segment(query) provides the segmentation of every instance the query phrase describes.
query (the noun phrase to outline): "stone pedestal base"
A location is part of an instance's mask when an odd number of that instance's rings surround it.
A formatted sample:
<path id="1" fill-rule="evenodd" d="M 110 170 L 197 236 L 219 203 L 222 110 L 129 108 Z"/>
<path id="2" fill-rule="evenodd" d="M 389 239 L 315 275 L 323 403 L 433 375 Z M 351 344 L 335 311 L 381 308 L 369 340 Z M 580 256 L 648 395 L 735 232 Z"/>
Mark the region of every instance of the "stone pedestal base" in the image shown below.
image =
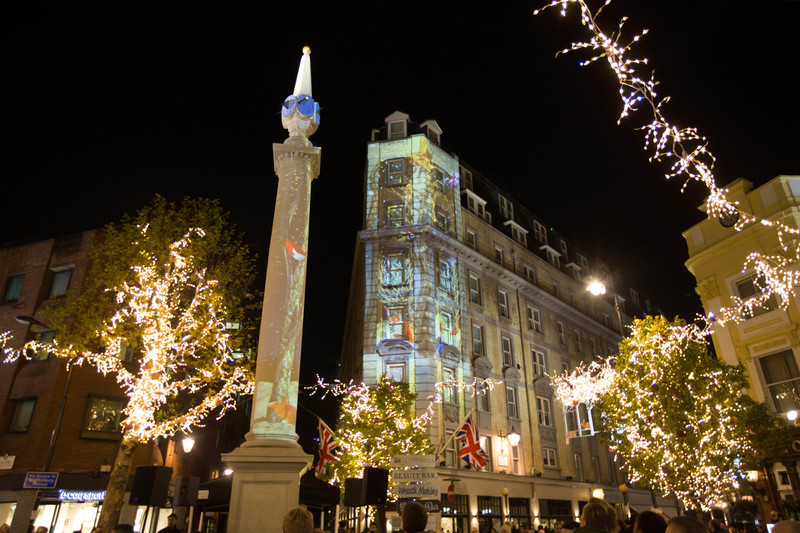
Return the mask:
<path id="1" fill-rule="evenodd" d="M 270 440 L 264 441 L 247 442 L 229 454 L 223 454 L 222 459 L 234 471 L 232 485 L 230 507 L 227 529 L 228 533 L 281 533 L 283 516 L 291 509 L 299 505 L 299 492 L 300 476 L 309 468 L 313 457 L 303 452 L 301 447 L 295 442 Z"/>

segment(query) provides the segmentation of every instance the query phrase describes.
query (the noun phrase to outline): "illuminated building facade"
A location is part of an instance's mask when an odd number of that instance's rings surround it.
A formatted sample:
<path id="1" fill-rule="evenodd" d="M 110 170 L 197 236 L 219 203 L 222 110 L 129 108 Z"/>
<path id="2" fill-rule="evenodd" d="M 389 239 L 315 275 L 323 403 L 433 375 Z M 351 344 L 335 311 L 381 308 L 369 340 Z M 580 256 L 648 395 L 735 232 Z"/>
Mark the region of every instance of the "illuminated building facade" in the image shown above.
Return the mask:
<path id="1" fill-rule="evenodd" d="M 626 324 L 631 316 L 656 311 L 637 291 L 622 292 L 614 271 L 585 255 L 507 193 L 441 147 L 442 130 L 434 120 L 418 124 L 397 111 L 385 119 L 385 127 L 374 130 L 367 152 L 363 228 L 358 235 L 343 349 L 342 378 L 374 383 L 382 373 L 409 384 L 417 396 L 417 412 L 422 413 L 434 394 L 442 394 L 429 433 L 434 446 L 442 447 L 469 411 L 473 409 L 481 442 L 491 461 L 482 471 L 466 470 L 453 440 L 442 450 L 438 472 L 443 495 L 452 478 L 456 497 L 451 504 L 445 495 L 441 529 L 460 533 L 477 527 L 485 533 L 509 517 L 519 524 L 551 524 L 557 520 L 574 520 L 595 489 L 603 489 L 607 502 L 623 504 L 618 485 L 624 481 L 612 459 L 593 434 L 596 421 L 584 405 L 572 406 L 567 414 L 556 401 L 546 375 L 570 370 L 596 356 L 616 353 L 620 328 L 612 297 L 596 298 L 586 291 L 587 280 L 595 275 L 614 288 Z M 500 384 L 473 395 L 447 383 L 477 380 L 491 379 Z M 650 491 L 630 488 L 630 504 L 639 510 L 652 507 Z M 667 514 L 674 514 L 674 503 L 658 501 Z M 510 446 L 507 434 L 519 433 L 519 445 Z"/>
<path id="2" fill-rule="evenodd" d="M 764 401 L 781 414 L 800 409 L 800 382 L 798 332 L 800 325 L 800 308 L 794 298 L 785 310 L 779 307 L 778 296 L 772 296 L 766 305 L 741 322 L 715 326 L 712 338 L 716 354 L 731 365 L 742 363 L 746 368 L 751 384 L 750 394 L 759 401 Z M 749 224 L 740 232 L 723 225 L 715 218 L 708 217 L 682 233 L 688 245 L 689 258 L 685 265 L 697 280 L 697 290 L 705 311 L 719 313 L 720 309 L 735 307 L 734 296 L 746 301 L 759 292 L 754 272 L 742 269 L 747 257 L 752 251 L 767 254 L 778 253 L 781 248 L 776 233 L 759 223 Z M 728 198 L 742 210 L 771 221 L 780 221 L 797 228 L 800 221 L 800 176 L 778 176 L 755 190 L 750 180 L 738 179 L 728 186 Z M 800 483 L 795 464 L 800 456 L 800 440 L 795 438 L 791 446 L 798 453 L 788 453 L 782 462 L 763 465 L 754 494 L 761 507 L 762 516 L 766 516 L 780 498 L 789 495 L 800 501 Z"/>
<path id="3" fill-rule="evenodd" d="M 10 523 L 12 533 L 25 533 L 33 515 L 36 525 L 48 527 L 52 531 L 90 531 L 96 520 L 108 481 L 108 474 L 115 459 L 121 438 L 120 418 L 126 399 L 112 376 L 102 377 L 91 367 L 79 366 L 68 372 L 64 361 L 42 352 L 12 363 L 0 364 L 0 523 Z M 54 332 L 41 322 L 38 311 L 42 305 L 55 302 L 80 290 L 88 268 L 87 251 L 99 234 L 95 230 L 79 234 L 0 249 L 0 288 L 3 292 L 0 304 L 0 331 L 12 332 L 10 346 L 17 348 L 35 338 L 45 341 L 53 338 Z M 56 488 L 39 490 L 23 488 L 27 472 L 58 472 Z M 137 451 L 136 464 L 152 464 L 153 446 L 141 446 Z M 132 521 L 132 514 L 122 515 Z M 126 507 L 130 514 L 137 509 Z M 34 513 L 37 497 L 40 503 Z"/>

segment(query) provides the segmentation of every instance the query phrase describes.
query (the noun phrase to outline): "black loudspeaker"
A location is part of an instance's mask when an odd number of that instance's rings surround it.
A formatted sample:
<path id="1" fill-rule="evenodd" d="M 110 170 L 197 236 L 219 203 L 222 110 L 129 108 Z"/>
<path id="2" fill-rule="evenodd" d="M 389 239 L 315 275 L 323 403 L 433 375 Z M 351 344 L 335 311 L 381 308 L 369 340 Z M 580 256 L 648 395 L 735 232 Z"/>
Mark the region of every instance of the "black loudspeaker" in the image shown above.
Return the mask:
<path id="1" fill-rule="evenodd" d="M 385 469 L 369 467 L 365 467 L 363 472 L 362 495 L 362 500 L 365 505 L 376 505 L 385 504 L 387 500 L 388 483 L 389 471 Z"/>
<path id="2" fill-rule="evenodd" d="M 129 503 L 129 505 L 162 507 L 166 505 L 168 495 L 168 491 L 173 469 L 171 467 L 151 466 L 141 466 L 136 468 Z"/>
<path id="3" fill-rule="evenodd" d="M 180 476 L 176 478 L 174 501 L 174 505 L 186 506 L 191 505 L 196 505 L 198 501 L 198 497 L 200 478 L 196 476 Z"/>
<path id="4" fill-rule="evenodd" d="M 344 505 L 352 507 L 364 506 L 363 491 L 362 492 L 363 480 L 361 479 L 353 478 L 345 479 Z"/>

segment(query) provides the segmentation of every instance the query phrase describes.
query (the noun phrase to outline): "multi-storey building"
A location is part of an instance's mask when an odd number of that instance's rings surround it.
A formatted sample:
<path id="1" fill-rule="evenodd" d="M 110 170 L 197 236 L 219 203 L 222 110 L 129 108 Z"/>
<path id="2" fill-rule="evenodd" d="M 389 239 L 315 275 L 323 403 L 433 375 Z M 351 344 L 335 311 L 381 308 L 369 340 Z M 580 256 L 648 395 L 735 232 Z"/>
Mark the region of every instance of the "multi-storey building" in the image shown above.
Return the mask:
<path id="1" fill-rule="evenodd" d="M 800 330 L 800 308 L 796 299 L 792 299 L 784 309 L 779 305 L 778 296 L 772 296 L 766 305 L 741 322 L 715 326 L 712 338 L 717 355 L 729 364 L 744 364 L 751 383 L 750 392 L 755 399 L 766 402 L 781 414 L 800 409 L 800 382 L 798 334 Z M 746 301 L 759 292 L 754 272 L 743 268 L 748 255 L 753 252 L 765 254 L 780 254 L 781 248 L 777 232 L 761 223 L 751 223 L 739 231 L 730 226 L 735 222 L 708 217 L 683 233 L 688 246 L 689 258 L 685 265 L 697 280 L 697 290 L 705 311 L 719 313 L 720 309 L 736 306 L 733 296 Z M 728 199 L 739 204 L 739 208 L 762 219 L 785 223 L 792 227 L 800 227 L 800 176 L 778 176 L 755 190 L 749 180 L 739 179 L 728 185 Z M 800 483 L 795 464 L 800 455 L 800 438 L 792 442 L 792 452 L 785 455 L 782 462 L 763 465 L 755 493 L 764 517 L 781 497 L 790 494 L 800 502 Z"/>
<path id="2" fill-rule="evenodd" d="M 10 363 L 0 364 L 0 523 L 11 523 L 12 533 L 25 533 L 31 520 L 56 532 L 90 531 L 95 522 L 121 438 L 120 419 L 126 398 L 112 376 L 104 377 L 88 366 L 74 366 L 68 372 L 65 362 L 43 351 Z M 32 243 L 8 246 L 0 249 L 0 288 L 3 292 L 0 304 L 0 331 L 12 333 L 8 346 L 16 348 L 33 339 L 48 341 L 55 334 L 42 320 L 39 310 L 45 303 L 54 303 L 80 290 L 88 269 L 87 250 L 99 236 L 99 232 L 89 232 Z M 39 490 L 25 487 L 25 479 L 28 472 L 58 472 L 57 482 L 53 488 Z M 137 451 L 136 464 L 157 464 L 163 462 L 151 446 L 143 446 Z"/>
<path id="3" fill-rule="evenodd" d="M 623 294 L 612 270 L 590 259 L 516 200 L 441 146 L 442 130 L 434 120 L 416 124 L 399 111 L 385 118 L 385 127 L 374 130 L 367 154 L 363 228 L 358 235 L 343 349 L 342 376 L 373 384 L 382 373 L 409 384 L 417 396 L 417 413 L 423 412 L 437 391 L 443 398 L 429 427 L 431 441 L 442 450 L 439 474 L 443 493 L 454 478 L 455 501 L 443 497 L 442 530 L 461 532 L 477 527 L 484 533 L 509 518 L 520 524 L 543 524 L 575 519 L 594 491 L 602 488 L 608 502 L 623 504 L 618 485 L 624 482 L 615 463 L 594 435 L 595 417 L 585 405 L 561 408 L 545 376 L 568 371 L 596 356 L 616 353 L 622 321 L 630 322 L 630 316 L 651 311 L 651 303 L 636 291 Z M 465 470 L 451 435 L 469 411 L 474 411 L 482 446 L 491 459 L 483 471 Z M 585 290 L 591 272 L 616 289 L 614 297 L 595 298 Z M 649 490 L 630 488 L 630 505 L 649 509 L 653 504 Z M 498 384 L 492 388 L 479 385 L 475 396 L 447 383 L 472 381 L 489 379 Z M 674 503 L 657 499 L 662 509 L 674 513 Z M 518 433 L 520 441 L 513 447 L 506 436 Z M 614 299 L 622 312 L 616 313 Z"/>

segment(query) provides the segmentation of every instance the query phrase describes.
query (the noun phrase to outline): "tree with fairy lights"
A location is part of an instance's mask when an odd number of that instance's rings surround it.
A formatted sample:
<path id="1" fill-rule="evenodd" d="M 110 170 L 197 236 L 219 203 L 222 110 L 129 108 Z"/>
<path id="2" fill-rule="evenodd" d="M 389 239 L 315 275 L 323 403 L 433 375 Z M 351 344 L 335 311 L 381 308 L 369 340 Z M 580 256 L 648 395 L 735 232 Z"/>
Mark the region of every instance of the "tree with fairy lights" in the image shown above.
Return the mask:
<path id="1" fill-rule="evenodd" d="M 689 506 L 708 510 L 712 503 L 725 501 L 725 493 L 734 491 L 744 469 L 766 458 L 778 456 L 786 447 L 785 432 L 776 430 L 784 424 L 765 404 L 754 401 L 746 392 L 748 385 L 744 367 L 727 365 L 709 353 L 706 337 L 680 320 L 672 322 L 660 316 L 634 321 L 630 336 L 622 341 L 618 357 L 613 361 L 614 377 L 599 395 L 602 422 L 609 449 L 621 458 L 632 482 L 639 482 L 667 493 L 673 493 Z"/>
<path id="2" fill-rule="evenodd" d="M 416 395 L 410 391 L 407 383 L 393 381 L 383 374 L 376 385 L 359 384 L 350 386 L 343 394 L 336 430 L 340 453 L 333 467 L 333 479 L 341 482 L 348 478 L 361 478 L 364 466 L 370 466 L 389 469 L 393 455 L 409 455 L 430 453 L 431 445 L 424 427 L 428 417 L 414 418 L 414 409 Z"/>
<path id="3" fill-rule="evenodd" d="M 218 415 L 235 406 L 238 395 L 252 391 L 251 370 L 232 356 L 246 341 L 247 324 L 244 313 L 253 296 L 246 292 L 255 276 L 255 261 L 216 200 L 186 199 L 179 209 L 159 196 L 134 217 L 126 217 L 121 223 L 105 227 L 104 238 L 89 252 L 92 265 L 80 295 L 72 295 L 42 311 L 43 320 L 57 332 L 52 344 L 31 343 L 8 356 L 7 361 L 25 355 L 30 350 L 44 350 L 68 360 L 68 365 L 87 363 L 103 374 L 113 374 L 128 398 L 122 421 L 122 440 L 111 475 L 99 523 L 110 531 L 117 523 L 137 446 L 195 428 L 209 416 Z M 245 328 L 228 329 L 225 324 L 245 324 Z M 133 352 L 132 360 L 124 363 L 122 354 Z"/>

